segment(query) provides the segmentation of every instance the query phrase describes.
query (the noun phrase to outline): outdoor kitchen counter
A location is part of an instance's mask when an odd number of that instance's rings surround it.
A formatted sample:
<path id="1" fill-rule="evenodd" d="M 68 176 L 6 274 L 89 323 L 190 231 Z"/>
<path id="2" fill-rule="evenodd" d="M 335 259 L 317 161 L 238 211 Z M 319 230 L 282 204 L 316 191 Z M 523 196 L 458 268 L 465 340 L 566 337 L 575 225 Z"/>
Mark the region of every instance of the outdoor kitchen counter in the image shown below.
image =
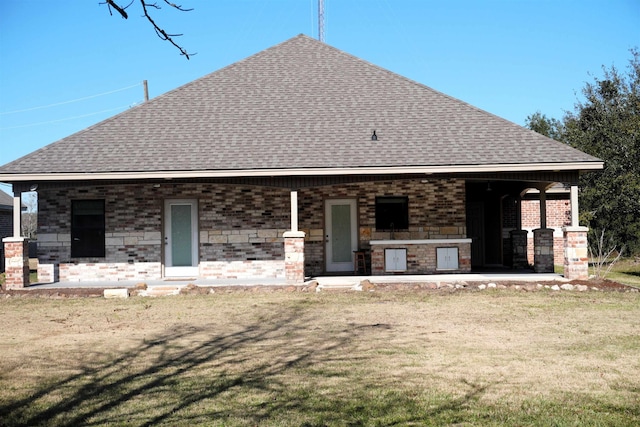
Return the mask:
<path id="1" fill-rule="evenodd" d="M 424 239 L 408 240 L 404 239 L 376 240 L 371 240 L 371 270 L 373 275 L 382 275 L 391 273 L 398 274 L 412 274 L 455 273 L 468 273 L 471 269 L 471 238 L 454 238 L 452 239 Z"/>

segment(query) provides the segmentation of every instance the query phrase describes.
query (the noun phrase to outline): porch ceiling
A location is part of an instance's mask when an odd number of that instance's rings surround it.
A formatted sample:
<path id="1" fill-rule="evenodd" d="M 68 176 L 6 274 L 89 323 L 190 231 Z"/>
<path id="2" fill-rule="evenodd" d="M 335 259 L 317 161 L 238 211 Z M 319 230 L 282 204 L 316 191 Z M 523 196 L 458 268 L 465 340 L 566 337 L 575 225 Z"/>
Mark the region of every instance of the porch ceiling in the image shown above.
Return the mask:
<path id="1" fill-rule="evenodd" d="M 363 182 L 368 182 L 402 180 L 417 180 L 424 181 L 446 179 L 464 179 L 468 181 L 494 181 L 517 182 L 522 183 L 522 188 L 535 187 L 537 183 L 550 183 L 555 182 L 567 184 L 576 184 L 579 174 L 577 170 L 566 171 L 507 172 L 462 173 L 416 174 L 399 174 L 395 173 L 383 174 L 341 175 L 291 176 L 235 177 L 213 178 L 192 178 L 166 179 L 151 178 L 94 180 L 90 179 L 78 180 L 35 180 L 14 182 L 14 191 L 25 192 L 31 190 L 36 184 L 38 189 L 62 188 L 104 185 L 120 185 L 145 183 L 151 185 L 167 185 L 189 183 L 211 183 L 296 189 L 348 184 Z"/>

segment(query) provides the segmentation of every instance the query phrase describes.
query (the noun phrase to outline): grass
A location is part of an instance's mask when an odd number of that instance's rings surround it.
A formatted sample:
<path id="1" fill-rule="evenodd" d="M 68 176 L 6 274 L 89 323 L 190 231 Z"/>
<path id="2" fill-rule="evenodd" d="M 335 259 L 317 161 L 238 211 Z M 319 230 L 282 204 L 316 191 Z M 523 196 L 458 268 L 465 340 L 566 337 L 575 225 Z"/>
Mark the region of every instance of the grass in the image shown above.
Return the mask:
<path id="1" fill-rule="evenodd" d="M 640 424 L 640 293 L 606 292 L 522 292 L 502 291 L 436 293 L 410 292 L 335 293 L 243 292 L 159 298 L 132 298 L 127 300 L 7 298 L 0 300 L 0 346 L 2 369 L 0 376 L 0 425 L 77 425 L 346 426 L 437 425 L 480 426 L 628 426 Z"/>
<path id="2" fill-rule="evenodd" d="M 616 263 L 606 278 L 613 281 L 640 288 L 640 262 L 635 259 L 637 258 L 627 258 Z"/>

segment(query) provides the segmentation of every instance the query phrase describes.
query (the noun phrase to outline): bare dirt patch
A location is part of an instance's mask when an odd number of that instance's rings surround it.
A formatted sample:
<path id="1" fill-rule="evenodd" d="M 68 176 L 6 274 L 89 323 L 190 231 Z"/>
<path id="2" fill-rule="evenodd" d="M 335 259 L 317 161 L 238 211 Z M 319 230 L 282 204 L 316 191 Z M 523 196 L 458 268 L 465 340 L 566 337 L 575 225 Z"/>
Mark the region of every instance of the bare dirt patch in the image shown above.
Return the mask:
<path id="1" fill-rule="evenodd" d="M 497 289 L 509 289 L 531 291 L 546 289 L 551 286 L 556 285 L 570 284 L 576 287 L 580 285 L 586 286 L 591 290 L 610 292 L 638 292 L 637 288 L 606 279 L 594 279 L 586 281 L 550 282 L 541 282 L 542 288 L 535 283 L 508 281 L 502 281 L 490 282 L 495 284 Z M 94 297 L 102 297 L 104 293 L 104 288 L 78 288 L 55 288 L 44 289 L 32 288 L 8 290 L 0 290 L 0 298 L 21 297 L 50 298 L 56 299 Z M 246 293 L 313 292 L 315 288 L 311 286 L 227 286 L 208 287 L 189 285 L 179 291 L 185 295 L 206 295 L 212 293 Z M 383 291 L 407 291 L 440 293 L 472 291 L 478 291 L 483 284 L 485 288 L 489 282 L 466 282 L 462 284 L 453 282 L 448 286 L 438 287 L 433 283 L 428 282 L 420 283 L 406 283 L 400 281 L 396 283 L 378 284 L 367 290 Z M 139 289 L 131 289 L 130 296 L 135 296 L 139 293 Z"/>

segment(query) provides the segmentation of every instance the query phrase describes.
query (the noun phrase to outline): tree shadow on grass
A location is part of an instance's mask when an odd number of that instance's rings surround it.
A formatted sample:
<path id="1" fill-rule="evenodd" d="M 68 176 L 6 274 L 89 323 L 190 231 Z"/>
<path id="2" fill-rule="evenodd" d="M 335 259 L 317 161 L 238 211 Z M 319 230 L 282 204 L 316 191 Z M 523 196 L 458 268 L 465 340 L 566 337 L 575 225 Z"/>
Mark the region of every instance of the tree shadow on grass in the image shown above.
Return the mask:
<path id="1" fill-rule="evenodd" d="M 121 424 L 141 426 L 164 424 L 176 425 L 217 424 L 256 425 L 274 419 L 293 425 L 319 426 L 332 424 L 345 425 L 365 425 L 376 419 L 376 425 L 395 425 L 422 420 L 439 412 L 454 412 L 485 391 L 471 383 L 469 394 L 426 409 L 419 400 L 400 391 L 385 389 L 374 379 L 351 377 L 349 371 L 368 360 L 354 353 L 353 341 L 379 329 L 378 325 L 346 325 L 342 328 L 327 327 L 300 307 L 276 309 L 270 315 L 226 333 L 216 333 L 204 327 L 181 326 L 146 340 L 130 350 L 113 355 L 98 353 L 83 363 L 69 362 L 64 366 L 75 373 L 48 382 L 29 395 L 0 406 L 0 425 L 57 426 L 101 425 Z M 326 386 L 328 380 L 339 384 Z"/>

